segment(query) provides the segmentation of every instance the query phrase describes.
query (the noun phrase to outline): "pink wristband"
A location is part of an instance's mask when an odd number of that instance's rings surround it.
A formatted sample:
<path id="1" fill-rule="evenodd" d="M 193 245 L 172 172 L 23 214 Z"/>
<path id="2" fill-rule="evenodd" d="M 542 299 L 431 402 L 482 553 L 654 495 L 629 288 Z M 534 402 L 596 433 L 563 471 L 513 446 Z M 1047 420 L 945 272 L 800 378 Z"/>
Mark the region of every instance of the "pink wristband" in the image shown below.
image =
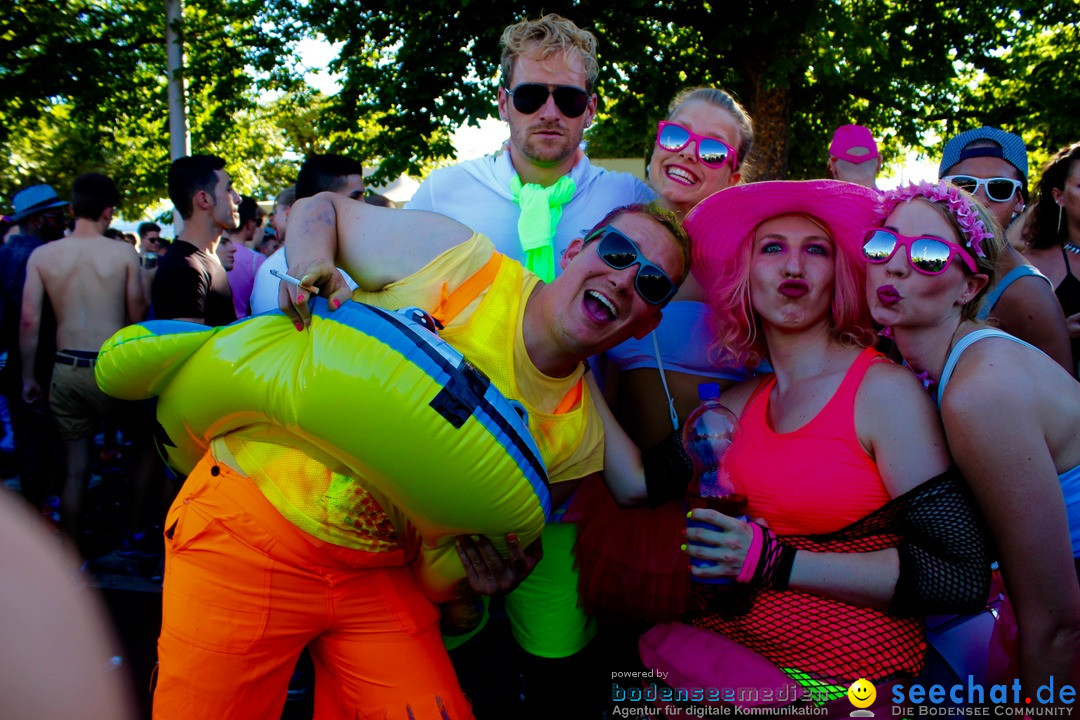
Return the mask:
<path id="1" fill-rule="evenodd" d="M 756 522 L 749 523 L 752 534 L 751 542 L 742 566 L 736 578 L 736 582 L 743 583 L 749 583 L 753 578 L 759 562 L 764 544 L 762 528 Z"/>

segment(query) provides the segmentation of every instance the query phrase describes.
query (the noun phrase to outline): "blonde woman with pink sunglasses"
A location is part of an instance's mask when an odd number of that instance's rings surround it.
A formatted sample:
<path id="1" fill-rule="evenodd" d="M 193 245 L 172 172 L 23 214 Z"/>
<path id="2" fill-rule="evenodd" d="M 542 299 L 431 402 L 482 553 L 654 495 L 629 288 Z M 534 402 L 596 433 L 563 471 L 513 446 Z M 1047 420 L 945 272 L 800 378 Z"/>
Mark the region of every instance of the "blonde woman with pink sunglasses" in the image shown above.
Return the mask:
<path id="1" fill-rule="evenodd" d="M 717 382 L 725 388 L 749 376 L 740 368 L 719 368 L 712 364 L 706 350 L 710 339 L 708 312 L 701 286 L 693 276 L 689 276 L 664 312 L 664 319 L 656 331 L 644 337 L 631 339 L 607 353 L 608 369 L 605 394 L 621 424 L 640 447 L 649 447 L 662 440 L 698 406 L 698 383 Z M 727 92 L 715 88 L 702 87 L 683 90 L 671 101 L 666 119 L 658 123 L 653 150 L 648 167 L 648 179 L 662 205 L 682 218 L 701 200 L 741 181 L 754 137 L 752 121 L 744 108 Z"/>
<path id="2" fill-rule="evenodd" d="M 681 498 L 656 510 L 622 510 L 615 504 L 634 505 L 641 499 L 614 491 L 615 498 L 597 477 L 579 488 L 569 515 L 578 521 L 577 561 L 583 578 L 580 586 L 587 608 L 654 620 L 678 615 L 685 605 L 689 583 L 685 561 L 670 540 L 683 524 Z M 630 339 L 605 353 L 604 396 L 621 426 L 640 449 L 654 447 L 670 436 L 699 404 L 698 387 L 702 382 L 715 382 L 725 389 L 750 375 L 741 368 L 714 366 L 708 348 L 712 340 L 710 313 L 701 286 L 691 274 L 664 310 L 662 321 L 654 331 Z M 754 138 L 753 124 L 745 109 L 728 93 L 715 87 L 684 88 L 669 104 L 666 118 L 658 122 L 647 176 L 660 204 L 682 218 L 704 198 L 740 182 Z"/>
<path id="3" fill-rule="evenodd" d="M 882 227 L 867 232 L 862 251 L 868 262 L 867 296 L 874 319 L 887 327 L 908 364 L 937 400 L 952 454 L 987 519 L 999 552 L 1001 568 L 1019 622 L 1019 669 L 1025 698 L 1053 677 L 1056 684 L 1080 685 L 1080 583 L 1077 578 L 1080 549 L 1080 400 L 1080 386 L 1063 368 L 1034 346 L 974 320 L 980 301 L 994 278 L 994 267 L 1006 239 L 981 205 L 968 194 L 948 184 L 911 185 L 885 194 Z"/>

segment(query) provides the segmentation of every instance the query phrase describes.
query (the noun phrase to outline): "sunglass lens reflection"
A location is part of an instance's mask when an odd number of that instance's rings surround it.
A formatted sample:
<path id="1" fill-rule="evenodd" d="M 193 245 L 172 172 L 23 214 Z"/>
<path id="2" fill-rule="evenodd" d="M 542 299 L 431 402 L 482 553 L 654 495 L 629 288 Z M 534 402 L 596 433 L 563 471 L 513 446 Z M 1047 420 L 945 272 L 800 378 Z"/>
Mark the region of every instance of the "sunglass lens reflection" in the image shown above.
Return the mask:
<path id="1" fill-rule="evenodd" d="M 512 97 L 515 109 L 524 114 L 531 114 L 537 111 L 541 107 L 548 97 L 548 91 L 546 87 L 538 84 L 523 84 L 514 89 Z"/>
<path id="2" fill-rule="evenodd" d="M 950 254 L 950 249 L 942 243 L 931 240 L 919 240 L 912 243 L 910 250 L 910 259 L 913 266 L 927 273 L 937 274 L 944 271 L 948 265 Z"/>
<path id="3" fill-rule="evenodd" d="M 566 87 L 555 88 L 553 93 L 556 105 L 562 114 L 570 118 L 575 118 L 580 116 L 585 112 L 588 101 L 588 97 L 586 93 L 576 88 Z"/>
<path id="4" fill-rule="evenodd" d="M 706 139 L 701 141 L 699 149 L 699 156 L 702 162 L 708 165 L 722 165 L 728 157 L 728 148 L 721 143 L 714 140 Z"/>
<path id="5" fill-rule="evenodd" d="M 598 249 L 605 262 L 615 269 L 624 269 L 638 260 L 638 254 L 635 248 L 616 235 L 608 234 L 602 241 Z"/>
<path id="6" fill-rule="evenodd" d="M 977 179 L 972 177 L 957 177 L 952 180 L 952 184 L 968 192 L 973 194 L 976 192 L 978 185 Z"/>
<path id="7" fill-rule="evenodd" d="M 868 261 L 874 263 L 881 263 L 885 262 L 890 258 L 894 251 L 896 246 L 896 240 L 891 235 L 879 231 L 872 234 L 866 241 L 863 247 L 863 252 Z"/>
<path id="8" fill-rule="evenodd" d="M 721 142 L 711 138 L 701 138 L 697 147 L 698 157 L 703 163 L 709 166 L 721 166 L 728 159 L 729 149 Z M 665 125 L 658 136 L 658 144 L 665 150 L 672 152 L 677 152 L 687 146 L 691 138 L 688 130 L 675 124 Z"/>
<path id="9" fill-rule="evenodd" d="M 1011 180 L 1002 178 L 982 180 L 972 176 L 954 176 L 950 182 L 954 185 L 970 193 L 975 194 L 981 184 L 985 183 L 986 195 L 992 202 L 1005 202 L 1011 199 L 1016 191 L 1018 185 Z"/>
<path id="10" fill-rule="evenodd" d="M 674 152 L 679 150 L 686 146 L 689 141 L 689 135 L 685 129 L 676 125 L 666 125 L 662 130 L 659 136 L 659 144 L 666 150 Z"/>
<path id="11" fill-rule="evenodd" d="M 638 249 L 632 243 L 613 232 L 609 232 L 599 242 L 597 252 L 610 267 L 617 270 L 624 269 L 638 262 L 640 264 L 635 275 L 635 286 L 642 299 L 651 304 L 658 304 L 669 298 L 674 292 L 675 286 L 669 277 L 659 268 L 650 264 L 648 260 L 639 254 Z"/>

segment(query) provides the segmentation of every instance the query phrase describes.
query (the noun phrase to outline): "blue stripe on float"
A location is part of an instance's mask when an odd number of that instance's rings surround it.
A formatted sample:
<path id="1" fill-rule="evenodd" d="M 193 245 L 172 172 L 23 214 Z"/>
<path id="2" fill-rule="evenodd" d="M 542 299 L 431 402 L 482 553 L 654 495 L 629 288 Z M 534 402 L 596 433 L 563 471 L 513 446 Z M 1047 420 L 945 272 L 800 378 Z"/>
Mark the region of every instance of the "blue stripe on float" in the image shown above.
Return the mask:
<path id="1" fill-rule="evenodd" d="M 137 323 L 159 336 L 181 334 L 204 331 L 216 332 L 224 328 L 245 323 L 257 317 L 274 313 L 284 316 L 282 310 L 278 309 L 254 315 L 249 315 L 222 326 L 209 326 L 199 323 L 188 321 L 168 319 L 161 319 L 149 320 Z"/>
<path id="2" fill-rule="evenodd" d="M 541 504 L 544 513 L 545 523 L 549 521 L 552 511 L 552 504 L 545 467 L 527 425 L 494 384 L 490 384 L 483 401 L 479 404 L 474 415 L 481 424 L 507 449 L 530 482 Z M 505 411 L 494 403 L 500 401 Z M 517 428 L 525 425 L 524 434 Z M 513 417 L 508 421 L 508 415 Z M 493 401 L 492 395 L 497 399 Z M 529 453 L 523 456 L 523 452 Z"/>
<path id="3" fill-rule="evenodd" d="M 215 331 L 215 328 L 198 323 L 176 320 L 161 319 L 144 321 L 138 324 L 154 334 L 156 336 L 160 336 L 197 333 L 202 332 L 211 333 Z"/>
<path id="4" fill-rule="evenodd" d="M 312 314 L 326 320 L 348 325 L 384 344 L 409 359 L 422 371 L 440 385 L 445 386 L 454 381 L 467 383 L 460 367 L 462 355 L 443 340 L 433 338 L 426 330 L 420 331 L 415 324 L 397 313 L 361 303 L 347 302 L 331 313 L 324 298 L 314 298 L 310 303 Z M 497 388 L 491 382 L 472 415 L 504 448 L 530 483 L 542 507 L 546 522 L 552 510 L 546 470 L 538 449 L 524 421 Z"/>

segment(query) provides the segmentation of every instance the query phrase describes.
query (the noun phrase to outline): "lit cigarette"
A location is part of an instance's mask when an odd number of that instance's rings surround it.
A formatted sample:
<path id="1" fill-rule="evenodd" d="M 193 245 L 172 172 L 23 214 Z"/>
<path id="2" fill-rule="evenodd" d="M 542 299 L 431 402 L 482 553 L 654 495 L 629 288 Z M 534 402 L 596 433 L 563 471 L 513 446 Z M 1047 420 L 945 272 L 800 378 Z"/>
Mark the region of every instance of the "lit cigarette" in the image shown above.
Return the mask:
<path id="1" fill-rule="evenodd" d="M 319 290 L 317 287 L 305 284 L 300 280 L 286 273 L 283 273 L 275 269 L 271 269 L 270 271 L 272 275 L 288 283 L 298 287 L 314 295 L 319 295 Z"/>

